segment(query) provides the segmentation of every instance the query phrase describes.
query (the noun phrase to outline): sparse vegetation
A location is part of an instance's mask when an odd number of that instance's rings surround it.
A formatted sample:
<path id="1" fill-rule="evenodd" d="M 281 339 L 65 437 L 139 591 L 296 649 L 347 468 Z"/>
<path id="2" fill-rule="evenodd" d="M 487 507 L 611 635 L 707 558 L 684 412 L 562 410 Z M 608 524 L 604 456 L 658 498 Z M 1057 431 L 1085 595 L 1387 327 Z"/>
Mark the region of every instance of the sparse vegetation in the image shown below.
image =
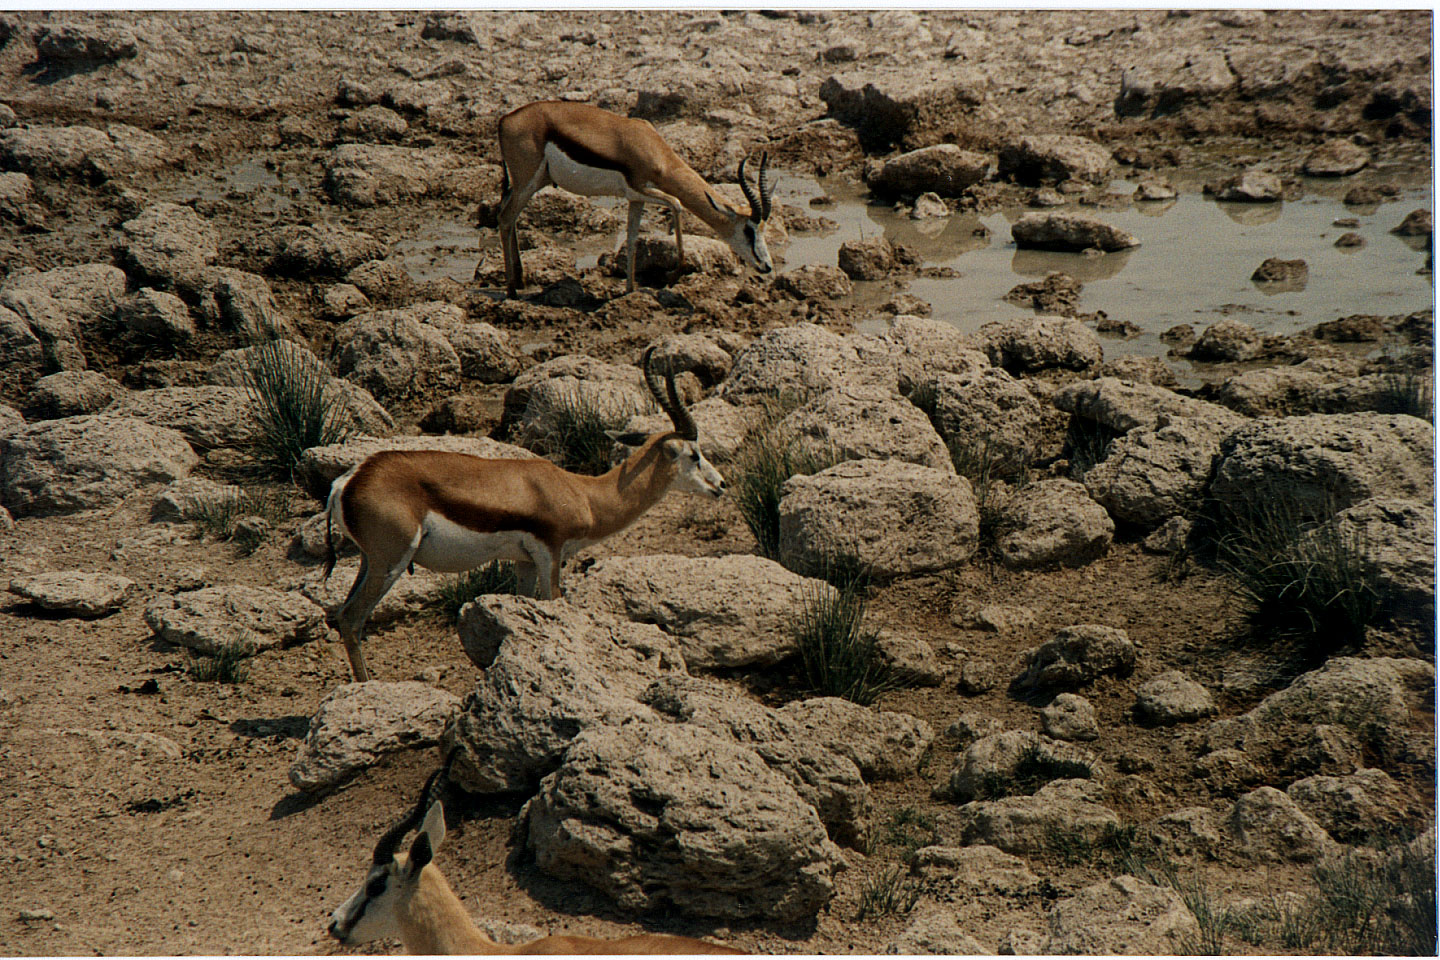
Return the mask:
<path id="1" fill-rule="evenodd" d="M 289 515 L 288 499 L 282 494 L 274 491 L 254 490 L 230 491 L 219 497 L 199 501 L 187 512 L 186 518 L 194 522 L 201 533 L 222 540 L 233 541 L 242 555 L 247 555 L 255 550 L 264 539 L 256 527 L 244 525 L 240 522 L 251 517 L 258 517 L 273 526 L 285 520 Z"/>
<path id="2" fill-rule="evenodd" d="M 940 838 L 934 819 L 923 813 L 913 806 L 904 806 L 892 812 L 880 838 L 883 843 L 901 848 L 903 860 L 907 863 L 911 862 L 920 848 L 938 843 Z"/>
<path id="3" fill-rule="evenodd" d="M 257 344 L 250 354 L 246 368 L 246 389 L 251 401 L 256 422 L 255 450 L 259 458 L 281 476 L 290 476 L 304 451 L 309 448 L 343 442 L 352 434 L 352 415 L 341 393 L 327 388 L 329 377 L 319 364 L 288 341 L 272 339 Z"/>
<path id="4" fill-rule="evenodd" d="M 977 439 L 966 441 L 953 438 L 947 442 L 947 448 L 956 472 L 970 481 L 977 508 L 979 533 L 979 557 L 995 557 L 999 539 L 1005 525 L 1004 512 L 1009 500 L 1011 487 L 1023 487 L 1030 482 L 1030 463 L 1028 459 L 1017 469 L 1002 472 L 1000 457 L 992 435 L 987 433 Z"/>
<path id="5" fill-rule="evenodd" d="M 1406 414 L 1434 422 L 1434 385 L 1433 370 L 1421 355 L 1394 345 L 1387 345 L 1384 354 L 1391 368 L 1381 375 L 1381 389 L 1376 409 L 1379 413 Z"/>
<path id="6" fill-rule="evenodd" d="M 564 395 L 545 414 L 541 446 L 543 451 L 565 469 L 588 475 L 601 475 L 610 469 L 612 452 L 615 442 L 609 433 L 622 430 L 632 416 L 645 412 L 645 407 L 638 402 L 632 405 L 602 405 L 576 391 Z"/>
<path id="7" fill-rule="evenodd" d="M 192 656 L 188 670 L 189 675 L 197 681 L 230 684 L 244 683 L 250 678 L 251 662 L 257 651 L 256 646 L 247 640 L 222 645 L 214 654 L 207 656 Z"/>
<path id="8" fill-rule="evenodd" d="M 788 396 L 769 401 L 760 422 L 753 428 L 733 460 L 732 495 L 763 556 L 775 560 L 779 554 L 779 507 L 782 485 L 793 476 L 815 474 L 839 461 L 833 452 L 779 434 L 776 424 L 791 409 L 799 403 L 798 397 Z"/>
<path id="9" fill-rule="evenodd" d="M 1074 417 L 1066 433 L 1063 451 L 1069 462 L 1070 476 L 1078 481 L 1092 468 L 1106 458 L 1110 445 L 1117 435 L 1113 431 L 1098 423 L 1084 418 Z"/>
<path id="10" fill-rule="evenodd" d="M 876 647 L 877 633 L 865 627 L 866 585 L 863 579 L 856 578 L 836 586 L 826 585 L 810 590 L 804 598 L 801 609 L 792 625 L 807 686 L 821 695 L 841 697 L 863 705 L 870 705 L 884 692 L 897 686 L 892 673 L 881 660 Z"/>
<path id="11" fill-rule="evenodd" d="M 1233 579 L 1237 593 L 1250 604 L 1256 621 L 1283 634 L 1301 634 L 1311 647 L 1326 653 L 1355 643 L 1363 637 L 1364 628 L 1378 618 L 1382 599 L 1362 560 L 1364 544 L 1359 537 L 1332 524 L 1320 523 L 1295 496 L 1278 495 L 1256 500 L 1240 509 L 1221 509 L 1219 519 L 1212 519 L 1216 559 L 1221 569 Z M 1334 511 L 1322 507 L 1319 515 L 1328 516 Z"/>
<path id="12" fill-rule="evenodd" d="M 491 594 L 515 594 L 519 584 L 514 564 L 507 561 L 495 561 L 445 579 L 438 590 L 441 607 L 452 620 L 458 618 L 461 608 L 479 596 Z"/>
<path id="13" fill-rule="evenodd" d="M 921 883 L 907 876 L 902 866 L 895 866 L 884 870 L 867 881 L 862 888 L 860 901 L 855 920 L 860 921 L 875 917 L 909 914 L 918 902 L 922 892 Z"/>

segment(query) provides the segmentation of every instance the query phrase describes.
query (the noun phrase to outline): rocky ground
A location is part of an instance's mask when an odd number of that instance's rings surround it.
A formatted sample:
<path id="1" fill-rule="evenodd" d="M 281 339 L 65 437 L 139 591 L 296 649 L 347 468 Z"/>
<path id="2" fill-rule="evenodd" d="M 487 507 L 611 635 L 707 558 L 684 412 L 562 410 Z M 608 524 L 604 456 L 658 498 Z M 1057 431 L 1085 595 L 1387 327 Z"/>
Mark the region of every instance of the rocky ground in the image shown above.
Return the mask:
<path id="1" fill-rule="evenodd" d="M 1245 12 L 210 13 L 0 14 L 0 560 L 11 599 L 0 611 L 0 942 L 12 955 L 335 953 L 324 918 L 361 880 L 375 839 L 405 811 L 444 747 L 457 749 L 453 833 L 437 859 L 473 914 L 504 936 L 665 930 L 719 938 L 756 952 L 1293 953 L 1396 949 L 1392 941 L 1323 939 L 1343 926 L 1317 904 L 1326 870 L 1393 864 L 1434 821 L 1434 427 L 1411 400 L 1432 397 L 1432 315 L 1374 316 L 1346 307 L 1298 336 L 1267 336 L 1233 317 L 1207 316 L 1172 338 L 1176 355 L 1221 371 L 1203 391 L 1179 391 L 1164 360 L 1126 356 L 1064 276 L 1029 286 L 973 335 L 933 321 L 905 284 L 928 268 L 882 237 L 841 246 L 834 263 L 785 270 L 786 237 L 826 233 L 825 206 L 782 207 L 768 228 L 781 273 L 764 283 L 716 241 L 686 240 L 695 267 L 677 278 L 662 228 L 643 244 L 640 291 L 629 295 L 610 250 L 620 217 L 559 193 L 536 199 L 521 224 L 530 289 L 506 302 L 496 232 L 498 116 L 529 100 L 561 96 L 648 118 L 712 182 L 762 147 L 779 169 L 856 184 L 923 217 L 1030 205 L 1015 242 L 1110 251 L 1133 241 L 1103 224 L 1103 191 L 1119 178 L 1160 199 L 1199 149 L 1227 145 L 1235 162 L 1212 193 L 1259 203 L 1295 197 L 1307 176 L 1352 177 L 1347 204 L 1373 210 L 1394 193 L 1373 166 L 1431 156 L 1429 12 Z M 452 617 L 436 599 L 443 580 L 418 570 L 378 609 L 366 652 L 377 682 L 355 686 L 326 619 L 353 577 L 353 555 L 325 582 L 319 495 L 348 465 L 381 446 L 445 446 L 494 456 L 542 453 L 558 399 L 578 394 L 607 409 L 644 406 L 638 354 L 662 340 L 712 460 L 735 482 L 751 431 L 767 416 L 842 462 L 786 485 L 776 560 L 765 559 L 733 500 L 670 499 L 568 567 L 562 602 L 490 596 Z M 1206 516 L 1267 498 L 1297 502 L 1331 534 L 1365 544 L 1355 561 L 1385 602 L 1365 635 L 1326 658 L 1260 628 L 1205 550 Z M 866 707 L 812 696 L 796 667 L 790 619 L 822 583 L 804 575 L 833 555 L 858 556 L 874 573 L 867 619 L 901 684 Z M 369 440 L 306 451 L 292 477 L 277 481 L 260 463 L 246 378 L 261 331 L 279 332 Z M 236 641 L 257 649 L 240 684 L 196 675 Z M 883 325 L 848 292 L 877 281 L 893 288 Z M 1424 266 L 1430 215 L 1398 209 Z M 221 525 L 213 506 L 244 491 L 248 518 Z M 435 268 L 462 251 L 478 263 L 473 280 Z M 1278 260 L 1258 282 L 1292 282 L 1302 266 Z"/>

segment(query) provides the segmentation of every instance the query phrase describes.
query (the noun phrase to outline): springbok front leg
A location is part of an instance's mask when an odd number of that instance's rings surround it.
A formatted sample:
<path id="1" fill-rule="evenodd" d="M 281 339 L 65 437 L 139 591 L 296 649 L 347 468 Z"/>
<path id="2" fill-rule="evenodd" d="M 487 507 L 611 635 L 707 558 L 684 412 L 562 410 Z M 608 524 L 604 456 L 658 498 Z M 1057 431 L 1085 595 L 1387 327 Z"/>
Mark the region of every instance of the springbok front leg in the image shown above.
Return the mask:
<path id="1" fill-rule="evenodd" d="M 627 266 L 626 271 L 627 283 L 626 292 L 630 293 L 635 291 L 636 256 L 638 238 L 644 207 L 644 201 L 634 200 L 628 204 L 627 232 L 626 243 Z"/>

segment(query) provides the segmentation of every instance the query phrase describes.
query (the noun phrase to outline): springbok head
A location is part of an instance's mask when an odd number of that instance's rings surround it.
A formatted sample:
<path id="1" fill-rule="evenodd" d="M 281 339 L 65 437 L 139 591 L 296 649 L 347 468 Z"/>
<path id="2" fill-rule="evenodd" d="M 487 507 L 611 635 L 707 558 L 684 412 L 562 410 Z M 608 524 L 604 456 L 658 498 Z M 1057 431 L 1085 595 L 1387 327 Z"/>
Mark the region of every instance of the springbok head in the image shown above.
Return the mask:
<path id="1" fill-rule="evenodd" d="M 762 274 L 773 272 L 774 267 L 764 236 L 764 226 L 771 213 L 771 200 L 774 184 L 767 179 L 768 153 L 762 153 L 756 186 L 752 186 L 746 175 L 747 158 L 740 161 L 738 171 L 738 180 L 750 207 L 748 215 L 735 212 L 731 233 L 724 238 L 743 262 Z M 713 198 L 709 201 L 715 207 Z"/>
<path id="2" fill-rule="evenodd" d="M 655 345 L 650 345 L 642 356 L 641 365 L 646 385 L 657 404 L 670 418 L 674 429 L 660 441 L 662 451 L 676 467 L 677 472 L 670 488 L 685 492 L 709 495 L 718 498 L 726 492 L 726 481 L 702 453 L 698 441 L 698 430 L 693 418 L 678 394 L 672 369 L 665 370 L 663 392 L 654 364 Z M 639 446 L 649 440 L 652 434 L 612 434 L 613 439 L 629 446 Z"/>

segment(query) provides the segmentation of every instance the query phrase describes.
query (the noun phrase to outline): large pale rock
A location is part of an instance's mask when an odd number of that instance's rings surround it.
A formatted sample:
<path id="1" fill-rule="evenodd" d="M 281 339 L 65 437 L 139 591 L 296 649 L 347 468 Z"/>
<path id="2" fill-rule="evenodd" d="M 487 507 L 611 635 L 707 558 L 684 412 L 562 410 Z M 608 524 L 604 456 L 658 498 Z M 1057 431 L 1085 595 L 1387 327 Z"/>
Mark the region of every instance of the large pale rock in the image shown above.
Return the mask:
<path id="1" fill-rule="evenodd" d="M 908 152 L 887 160 L 877 173 L 869 182 L 870 189 L 883 194 L 895 194 L 913 197 L 928 191 L 944 197 L 960 196 L 966 188 L 984 179 L 990 167 L 990 158 L 982 154 L 961 148 L 953 144 L 940 144 Z"/>
<path id="2" fill-rule="evenodd" d="M 1304 535 L 1309 540 L 1322 539 L 1322 543 L 1339 543 L 1353 550 L 1365 576 L 1394 613 L 1424 622 L 1433 618 L 1435 606 L 1435 512 L 1431 506 L 1411 500 L 1384 498 L 1370 498 L 1340 511 L 1321 527 Z"/>
<path id="3" fill-rule="evenodd" d="M 1310 152 L 1302 163 L 1302 172 L 1309 176 L 1326 177 L 1338 177 L 1351 175 L 1358 172 L 1370 163 L 1370 154 L 1366 149 L 1348 140 L 1328 140 Z"/>
<path id="4" fill-rule="evenodd" d="M 684 255 L 683 272 L 721 277 L 736 276 L 742 274 L 742 266 L 739 258 L 727 243 L 712 236 L 688 235 L 684 237 Z M 682 269 L 673 233 L 662 234 L 641 234 L 637 240 L 635 255 L 635 276 L 637 284 L 659 284 L 665 282 L 675 270 Z M 612 275 L 621 276 L 626 275 L 626 262 L 623 249 L 612 255 L 603 257 L 600 265 Z"/>
<path id="5" fill-rule="evenodd" d="M 1272 173 L 1256 168 L 1250 168 L 1215 185 L 1206 184 L 1205 192 L 1214 196 L 1217 200 L 1229 202 L 1252 203 L 1264 203 L 1283 201 L 1284 189 L 1282 181 Z"/>
<path id="6" fill-rule="evenodd" d="M 1225 507 L 1240 510 L 1284 498 L 1303 514 L 1321 518 L 1371 497 L 1392 497 L 1428 501 L 1434 478 L 1434 429 L 1428 422 L 1405 415 L 1357 414 L 1316 415 L 1259 421 L 1240 427 L 1223 442 L 1210 489 L 1211 496 Z"/>
<path id="7" fill-rule="evenodd" d="M 154 632 L 163 639 L 205 655 L 214 655 L 223 649 L 248 644 L 257 652 L 275 647 L 324 639 L 328 630 L 323 609 L 298 593 L 285 593 L 264 587 L 230 584 L 158 597 L 145 610 L 145 620 Z"/>
<path id="8" fill-rule="evenodd" d="M 719 388 L 720 395 L 732 403 L 741 404 L 758 396 L 826 390 L 848 379 L 848 374 L 858 363 L 853 346 L 835 334 L 815 324 L 800 323 L 770 331 L 741 350 L 735 357 L 731 371 Z"/>
<path id="9" fill-rule="evenodd" d="M 901 314 L 890 319 L 888 327 L 878 334 L 854 334 L 845 338 L 855 351 L 862 364 L 875 370 L 874 379 L 909 397 L 918 386 L 942 373 L 972 374 L 990 365 L 988 359 L 970 336 L 961 333 L 954 324 L 919 316 Z"/>
<path id="10" fill-rule="evenodd" d="M 1263 336 L 1252 325 L 1227 317 L 1207 326 L 1189 350 L 1187 356 L 1190 360 L 1234 363 L 1254 359 L 1261 353 L 1263 346 Z"/>
<path id="11" fill-rule="evenodd" d="M 1227 826 L 1235 838 L 1238 852 L 1258 861 L 1301 862 L 1314 862 L 1338 851 L 1338 844 L 1286 794 L 1272 787 L 1263 786 L 1239 798 L 1227 822 Z"/>
<path id="12" fill-rule="evenodd" d="M 375 682 L 342 684 L 322 700 L 310 722 L 309 730 L 289 771 L 290 783 L 304 793 L 317 793 L 334 787 L 377 762 L 382 755 L 402 750 L 436 745 L 448 720 L 460 707 L 459 697 L 416 681 L 392 683 Z"/>
<path id="13" fill-rule="evenodd" d="M 127 273 L 159 289 L 197 291 L 203 286 L 204 269 L 218 257 L 219 232 L 212 224 L 189 207 L 163 201 L 148 207 L 138 216 L 121 224 L 122 237 L 117 249 L 117 260 Z"/>
<path id="14" fill-rule="evenodd" d="M 70 616 L 91 618 L 107 616 L 118 611 L 135 591 L 135 582 L 120 575 L 71 570 L 45 573 L 13 578 L 8 585 L 11 593 L 44 609 Z"/>
<path id="15" fill-rule="evenodd" d="M 982 349 L 987 353 L 992 364 L 1014 374 L 1026 373 L 1052 368 L 1084 370 L 1098 365 L 1103 358 L 1103 349 L 1097 335 L 1077 319 L 1066 317 L 1041 316 L 1025 318 L 1014 318 L 983 325 L 978 334 Z"/>
<path id="16" fill-rule="evenodd" d="M 951 66 L 942 73 L 931 74 L 901 69 L 868 69 L 832 76 L 825 80 L 819 91 L 832 116 L 857 130 L 862 141 L 877 147 L 898 142 L 982 101 L 990 81 L 983 72 L 972 68 Z"/>
<path id="17" fill-rule="evenodd" d="M 816 396 L 786 416 L 778 426 L 782 435 L 803 438 L 802 442 L 813 447 L 834 452 L 842 460 L 886 459 L 910 462 L 953 475 L 954 468 L 945 444 L 926 415 L 913 404 L 884 387 L 841 385 Z"/>
<path id="18" fill-rule="evenodd" d="M 1046 415 L 1040 403 L 1021 382 L 1000 367 L 978 366 L 974 370 L 960 373 L 941 373 L 934 378 L 929 389 L 933 402 L 932 420 L 944 442 L 961 448 L 978 467 L 987 464 L 996 476 L 1010 476 L 1024 469 L 1039 456 L 1046 443 Z"/>
<path id="19" fill-rule="evenodd" d="M 1213 856 L 1222 849 L 1223 838 L 1219 821 L 1214 811 L 1205 806 L 1179 808 L 1140 825 L 1141 835 L 1159 850 L 1172 857 Z"/>
<path id="20" fill-rule="evenodd" d="M 1058 902 L 1047 912 L 1048 935 L 1041 952 L 1048 954 L 1111 955 L 1172 955 L 1183 951 L 1187 941 L 1199 938 L 1200 925 L 1179 893 L 1170 887 L 1145 883 L 1129 875 L 1123 875 L 1084 888 L 1075 895 Z"/>
<path id="21" fill-rule="evenodd" d="M 1051 565 L 1082 566 L 1102 556 L 1109 548 L 1115 529 L 1114 523 L 1104 508 L 1090 497 L 1084 486 L 1070 480 L 1056 478 L 1032 483 L 1020 488 L 1003 507 L 1003 531 L 997 544 L 1002 561 L 1013 569 L 1034 569 Z"/>
<path id="22" fill-rule="evenodd" d="M 189 474 L 199 459 L 180 433 L 131 419 L 101 414 L 52 420 L 20 427 L 0 436 L 0 501 L 16 516 L 61 514 L 111 505 L 146 483 L 167 483 Z"/>
<path id="23" fill-rule="evenodd" d="M 602 558 L 565 584 L 566 599 L 580 608 L 658 626 L 674 637 L 689 667 L 705 669 L 772 665 L 796 653 L 791 622 L 808 595 L 827 590 L 825 583 L 795 574 L 774 561 L 754 556 L 692 557 L 658 555 Z"/>
<path id="24" fill-rule="evenodd" d="M 1070 693 L 1061 693 L 1056 696 L 1052 702 L 1041 709 L 1042 728 L 1046 736 L 1056 740 L 1073 741 L 1093 741 L 1099 738 L 1099 729 L 1093 706 L 1086 698 Z"/>
<path id="25" fill-rule="evenodd" d="M 1162 418 L 1184 417 L 1199 420 L 1212 420 L 1238 427 L 1246 422 L 1244 418 L 1223 406 L 1187 397 L 1161 386 L 1107 377 L 1095 380 L 1073 383 L 1056 392 L 1051 400 L 1056 407 L 1077 417 L 1094 422 L 1115 433 L 1126 433 L 1141 426 L 1153 430 L 1159 427 Z"/>
<path id="26" fill-rule="evenodd" d="M 550 408 L 558 398 L 573 397 L 583 394 L 590 399 L 607 403 L 616 410 L 628 406 L 644 411 L 648 409 L 649 394 L 639 367 L 635 365 L 606 363 L 584 355 L 563 355 L 532 367 L 515 377 L 505 395 L 500 430 L 512 429 L 527 422 Z M 540 399 L 532 397 L 538 390 Z"/>
<path id="27" fill-rule="evenodd" d="M 1110 150 L 1098 143 L 1085 137 L 1072 135 L 1030 135 L 1004 145 L 999 152 L 999 175 L 1022 183 L 1033 184 L 1071 180 L 1102 182 L 1108 177 L 1113 165 Z"/>
<path id="28" fill-rule="evenodd" d="M 110 176 L 154 169 L 168 162 L 168 153 L 163 142 L 152 134 L 127 124 L 107 124 L 104 130 L 82 125 L 61 127 L 15 126 L 0 130 L 0 167 L 40 177 L 61 178 L 88 175 Z"/>
<path id="29" fill-rule="evenodd" d="M 783 483 L 779 508 L 780 563 L 796 571 L 816 572 L 839 556 L 858 559 L 874 577 L 883 578 L 944 570 L 965 562 L 978 548 L 978 516 L 969 482 L 949 471 L 893 460 L 849 460 L 810 476 L 796 475 Z"/>
<path id="30" fill-rule="evenodd" d="M 94 64 L 132 58 L 138 54 L 138 44 L 135 34 L 125 26 L 102 26 L 95 24 L 58 23 L 41 26 L 35 33 L 33 38 L 37 54 L 43 59 L 68 63 Z"/>
<path id="31" fill-rule="evenodd" d="M 888 955 L 967 955 L 990 956 L 993 951 L 977 942 L 963 927 L 954 913 L 936 911 L 922 914 L 912 919 L 901 933 L 882 948 L 881 953 Z"/>
<path id="32" fill-rule="evenodd" d="M 808 736 L 804 727 L 783 712 L 750 701 L 730 688 L 711 681 L 690 677 L 670 676 L 658 681 L 642 695 L 640 700 L 663 715 L 704 730 L 755 751 L 767 765 L 790 781 L 802 799 L 815 808 L 833 841 L 851 845 L 862 843 L 868 838 L 872 813 L 870 794 L 854 761 L 827 742 Z"/>
<path id="33" fill-rule="evenodd" d="M 126 393 L 126 387 L 96 370 L 70 370 L 55 373 L 41 378 L 33 384 L 23 402 L 23 411 L 27 420 L 36 421 L 54 419 L 98 413 L 112 404 L 115 399 Z"/>
<path id="34" fill-rule="evenodd" d="M 1011 730 L 982 737 L 970 745 L 958 757 L 941 793 L 962 803 L 975 800 L 987 800 L 1030 792 L 1047 781 L 1065 779 L 1099 779 L 1099 760 L 1087 750 L 1023 730 Z"/>
<path id="35" fill-rule="evenodd" d="M 466 697 L 463 710 L 446 731 L 446 745 L 457 750 L 453 774 L 457 783 L 473 792 L 495 793 L 528 790 L 558 765 L 567 746 L 582 729 L 657 717 L 638 697 L 661 676 L 686 671 L 677 643 L 656 627 L 588 612 L 562 601 L 537 601 L 527 597 L 486 595 L 462 608 L 458 632 L 467 655 L 483 672 L 474 692 Z"/>
<path id="36" fill-rule="evenodd" d="M 117 399 L 106 411 L 107 415 L 125 417 L 177 431 L 198 450 L 243 446 L 255 438 L 256 414 L 249 395 L 242 389 L 224 386 L 175 387 L 129 392 Z"/>
<path id="37" fill-rule="evenodd" d="M 737 919 L 808 920 L 834 896 L 833 876 L 844 863 L 811 805 L 752 750 L 688 724 L 633 722 L 584 730 L 566 750 L 563 761 L 522 811 L 527 846 L 541 870 L 559 879 L 580 881 L 612 897 L 621 909 L 636 912 L 667 908 L 691 915 Z"/>
<path id="38" fill-rule="evenodd" d="M 1372 842 L 1389 828 L 1406 820 L 1409 809 L 1402 786 L 1383 770 L 1366 768 L 1344 777 L 1314 776 L 1294 782 L 1286 790 L 1286 794 L 1305 814 L 1318 823 L 1336 840 L 1342 843 L 1361 844 Z"/>
<path id="39" fill-rule="evenodd" d="M 1169 724 L 1193 721 L 1216 714 L 1216 707 L 1208 690 L 1179 671 L 1172 670 L 1158 675 L 1143 683 L 1137 691 L 1136 713 L 1153 724 Z"/>
<path id="40" fill-rule="evenodd" d="M 1091 683 L 1101 676 L 1128 676 L 1133 670 L 1136 658 L 1136 649 L 1124 630 L 1095 624 L 1081 624 L 1060 629 L 1053 639 L 1022 654 L 1025 667 L 1012 683 L 1012 689 L 1023 691 L 1055 689 L 1071 689 Z"/>
<path id="41" fill-rule="evenodd" d="M 348 207 L 372 207 L 447 195 L 473 200 L 485 199 L 494 178 L 485 165 L 473 166 L 445 149 L 361 143 L 345 143 L 337 146 L 325 160 L 323 186 L 337 205 Z M 387 110 L 388 117 L 356 115 L 350 119 L 389 138 L 403 131 L 404 118 Z"/>
<path id="42" fill-rule="evenodd" d="M 230 267 L 208 267 L 202 273 L 203 285 L 200 291 L 198 308 L 201 315 L 211 326 L 239 332 L 247 338 L 261 337 L 265 338 L 282 337 L 296 342 L 304 339 L 281 311 L 268 281 L 262 276 Z"/>
<path id="43" fill-rule="evenodd" d="M 183 344 L 193 339 L 196 333 L 196 325 L 184 301 L 172 294 L 148 288 L 142 288 L 126 298 L 118 305 L 117 318 L 121 327 L 138 337 L 170 345 Z"/>
<path id="44" fill-rule="evenodd" d="M 10 370 L 17 371 L 22 382 L 51 372 L 84 369 L 87 365 L 79 340 L 87 327 L 110 315 L 125 292 L 126 275 L 116 267 L 102 264 L 84 264 L 41 272 L 23 268 L 10 273 L 0 285 L 0 358 Z"/>
<path id="45" fill-rule="evenodd" d="M 1114 252 L 1140 246 L 1140 241 L 1133 235 L 1087 214 L 1061 212 L 1025 213 L 1011 225 L 1012 237 L 1018 247 L 1049 250 L 1074 251 L 1096 249 L 1106 252 Z"/>
<path id="46" fill-rule="evenodd" d="M 483 437 L 445 436 L 401 436 L 386 438 L 367 436 L 354 437 L 342 443 L 310 448 L 305 451 L 295 469 L 297 478 L 310 494 L 322 500 L 326 497 L 334 480 L 375 453 L 391 450 L 439 450 L 462 453 L 489 459 L 533 459 L 537 456 L 524 448 Z"/>
<path id="47" fill-rule="evenodd" d="M 334 360 L 336 374 L 351 380 L 382 400 L 400 400 L 415 394 L 449 389 L 456 385 L 461 374 L 461 359 L 441 328 L 428 321 L 431 314 L 439 309 L 456 309 L 449 305 L 423 304 L 414 307 L 361 314 L 342 324 L 335 332 Z"/>
<path id="48" fill-rule="evenodd" d="M 853 293 L 853 286 L 849 277 L 837 267 L 826 264 L 807 264 L 777 276 L 774 282 L 774 289 L 795 299 L 819 301 L 844 299 Z"/>
<path id="49" fill-rule="evenodd" d="M 962 805 L 958 811 L 961 841 L 966 844 L 987 844 L 1018 856 L 1031 856 L 1042 853 L 1052 846 L 1056 835 L 1072 837 L 1095 846 L 1120 827 L 1120 820 L 1115 813 L 1097 801 L 1099 785 L 1087 780 L 1058 780 L 1041 787 L 1034 795 L 1005 797 L 997 800 L 978 800 Z"/>
<path id="50" fill-rule="evenodd" d="M 837 262 L 840 270 L 852 280 L 869 281 L 881 280 L 896 270 L 901 264 L 901 251 L 897 245 L 884 236 L 843 241 L 837 253 Z"/>
<path id="51" fill-rule="evenodd" d="M 1194 514 L 1201 503 L 1223 440 L 1232 428 L 1226 421 L 1163 416 L 1157 429 L 1137 428 L 1110 443 L 1104 459 L 1084 473 L 1083 482 L 1087 493 L 1118 521 L 1150 529 L 1173 517 Z"/>
<path id="52" fill-rule="evenodd" d="M 1417 711 L 1429 711 L 1434 694 L 1435 672 L 1433 665 L 1414 659 L 1336 657 L 1318 669 L 1302 675 L 1287 688 L 1270 695 L 1248 713 L 1211 722 L 1204 743 L 1209 750 L 1237 749 L 1260 767 L 1281 774 L 1347 774 L 1358 768 L 1359 748 L 1376 757 L 1394 757 L 1406 753 L 1406 731 Z M 1353 740 L 1353 748 L 1340 757 L 1331 748 L 1322 755 L 1311 749 L 1314 738 L 1329 734 Z"/>
<path id="53" fill-rule="evenodd" d="M 978 895 L 994 895 L 1021 896 L 1038 891 L 1041 882 L 1023 860 L 989 845 L 980 844 L 971 846 L 932 845 L 915 850 L 913 868 L 927 879 L 957 891 Z"/>
<path id="54" fill-rule="evenodd" d="M 901 712 L 874 710 L 837 697 L 823 697 L 790 702 L 780 712 L 797 723 L 806 731 L 806 737 L 850 758 L 866 778 L 872 780 L 901 780 L 915 774 L 934 737 L 933 730 L 926 721 Z"/>

